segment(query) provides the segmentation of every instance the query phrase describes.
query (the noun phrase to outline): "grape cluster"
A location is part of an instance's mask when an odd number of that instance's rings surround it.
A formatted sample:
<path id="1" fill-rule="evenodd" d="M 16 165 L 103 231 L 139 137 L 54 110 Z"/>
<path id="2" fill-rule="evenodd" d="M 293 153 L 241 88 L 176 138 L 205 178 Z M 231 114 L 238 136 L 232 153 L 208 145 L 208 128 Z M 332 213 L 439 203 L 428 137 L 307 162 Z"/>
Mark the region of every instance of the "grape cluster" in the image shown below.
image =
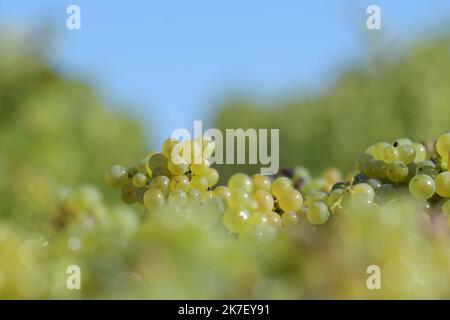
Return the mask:
<path id="1" fill-rule="evenodd" d="M 121 197 L 124 202 L 130 204 L 137 202 L 141 203 L 151 212 L 156 211 L 167 203 L 179 208 L 189 205 L 194 205 L 207 202 L 212 196 L 211 188 L 218 183 L 219 177 L 217 170 L 211 167 L 209 160 L 215 150 L 215 144 L 210 137 L 205 136 L 200 139 L 181 141 L 170 138 L 163 143 L 161 152 L 151 152 L 134 166 L 127 169 L 122 166 L 116 165 L 110 168 L 106 175 L 106 180 L 110 186 L 121 188 Z"/>

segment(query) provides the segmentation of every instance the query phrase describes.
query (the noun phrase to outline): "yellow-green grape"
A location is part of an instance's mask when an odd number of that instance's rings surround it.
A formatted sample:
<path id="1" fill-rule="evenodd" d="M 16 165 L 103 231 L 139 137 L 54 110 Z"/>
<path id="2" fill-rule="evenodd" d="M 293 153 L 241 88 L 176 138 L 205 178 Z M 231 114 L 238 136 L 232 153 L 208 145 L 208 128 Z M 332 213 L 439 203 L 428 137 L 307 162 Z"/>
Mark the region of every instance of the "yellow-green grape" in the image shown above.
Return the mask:
<path id="1" fill-rule="evenodd" d="M 273 211 L 272 211 L 268 213 L 268 220 L 269 224 L 277 229 L 279 229 L 281 228 L 283 224 L 282 219 L 278 213 Z"/>
<path id="2" fill-rule="evenodd" d="M 208 187 L 208 181 L 204 176 L 200 176 L 194 175 L 191 179 L 190 184 L 191 188 L 197 189 L 197 190 L 201 191 L 205 191 Z"/>
<path id="3" fill-rule="evenodd" d="M 151 185 L 151 187 L 159 190 L 165 193 L 168 191 L 168 187 L 170 180 L 168 177 L 164 176 L 158 176 L 153 178 L 150 185 Z"/>
<path id="4" fill-rule="evenodd" d="M 149 162 L 149 167 L 151 171 L 153 176 L 158 176 L 163 175 L 168 176 L 169 174 L 168 165 L 168 161 L 166 157 L 161 153 L 155 153 L 150 157 Z"/>
<path id="5" fill-rule="evenodd" d="M 415 198 L 421 200 L 425 200 L 430 198 L 434 195 L 435 191 L 435 185 L 434 181 L 430 176 L 423 174 L 418 174 L 413 177 L 409 183 L 409 190 L 411 195 Z"/>
<path id="6" fill-rule="evenodd" d="M 289 211 L 298 211 L 301 207 L 303 203 L 303 198 L 301 194 L 301 193 L 296 190 L 292 189 L 288 189 L 283 192 L 278 199 L 279 199 L 279 205 L 280 207 L 284 212 Z"/>
<path id="7" fill-rule="evenodd" d="M 252 180 L 248 175 L 241 173 L 237 173 L 233 175 L 229 179 L 228 183 L 228 187 L 232 190 L 242 189 L 246 192 L 251 192 L 252 190 Z"/>
<path id="8" fill-rule="evenodd" d="M 398 151 L 398 159 L 406 164 L 413 162 L 416 157 L 415 149 L 414 149 L 412 145 L 408 144 L 402 144 L 397 147 Z"/>
<path id="9" fill-rule="evenodd" d="M 219 179 L 219 174 L 217 170 L 213 168 L 209 168 L 204 176 L 205 176 L 208 182 L 208 187 L 212 187 L 212 186 L 216 185 Z"/>
<path id="10" fill-rule="evenodd" d="M 450 152 L 450 132 L 447 132 L 438 137 L 438 138 L 436 141 L 436 150 L 438 154 L 442 157 L 448 157 Z"/>
<path id="11" fill-rule="evenodd" d="M 387 142 L 383 141 L 384 142 L 379 142 L 374 145 L 373 144 L 372 152 L 373 153 L 371 153 L 374 158 L 378 160 L 383 160 L 383 152 L 384 148 L 391 145 Z"/>
<path id="12" fill-rule="evenodd" d="M 121 198 L 123 202 L 128 204 L 132 204 L 136 202 L 136 188 L 133 184 L 129 183 L 128 183 L 121 188 Z"/>
<path id="13" fill-rule="evenodd" d="M 202 162 L 197 164 L 193 163 L 190 166 L 191 171 L 194 175 L 205 176 L 210 168 L 210 164 L 208 160 L 206 159 L 202 159 Z"/>
<path id="14" fill-rule="evenodd" d="M 256 201 L 257 205 L 258 211 L 263 212 L 271 212 L 274 206 L 274 201 L 272 196 L 268 191 L 264 190 L 257 190 L 257 191 L 253 193 L 252 198 Z"/>
<path id="15" fill-rule="evenodd" d="M 167 167 L 169 171 L 172 175 L 182 175 L 188 170 L 189 166 L 189 164 L 183 160 L 178 163 L 175 163 L 171 161 L 168 162 Z"/>
<path id="16" fill-rule="evenodd" d="M 232 208 L 227 209 L 225 213 L 224 212 L 223 221 L 225 226 L 230 232 L 235 233 L 239 233 L 243 228 L 248 220 L 250 216 L 250 214 L 247 210 L 240 208 L 236 207 L 232 207 Z"/>
<path id="17" fill-rule="evenodd" d="M 410 139 L 406 138 L 400 138 L 396 139 L 393 143 L 393 146 L 396 147 L 400 146 L 401 145 L 412 145 L 412 141 Z"/>
<path id="18" fill-rule="evenodd" d="M 128 174 L 126 169 L 122 166 L 118 165 L 114 165 L 106 172 L 105 176 L 107 184 L 113 187 L 120 187 L 128 183 Z"/>
<path id="19" fill-rule="evenodd" d="M 308 206 L 317 201 L 321 201 L 325 202 L 328 200 L 326 200 L 328 196 L 327 193 L 322 192 L 318 191 L 316 191 L 307 195 L 307 196 L 304 202 L 305 205 Z"/>
<path id="20" fill-rule="evenodd" d="M 192 206 L 196 206 L 200 204 L 201 202 L 201 193 L 199 190 L 191 188 L 187 193 L 187 203 Z"/>
<path id="21" fill-rule="evenodd" d="M 442 213 L 448 216 L 450 216 L 450 200 L 446 200 L 443 205 L 442 208 Z"/>
<path id="22" fill-rule="evenodd" d="M 176 190 L 171 191 L 168 198 L 170 203 L 176 206 L 181 207 L 185 205 L 187 201 L 187 196 L 185 192 L 179 189 L 174 189 Z"/>
<path id="23" fill-rule="evenodd" d="M 288 212 L 284 212 L 281 217 L 283 225 L 287 227 L 287 226 L 291 226 L 297 224 L 298 222 L 298 215 L 296 212 L 292 211 L 286 211 Z"/>
<path id="24" fill-rule="evenodd" d="M 354 185 L 351 189 L 351 193 L 353 197 L 363 197 L 367 199 L 368 200 L 373 201 L 375 197 L 375 192 L 374 190 L 369 184 L 365 183 L 361 183 Z"/>
<path id="25" fill-rule="evenodd" d="M 330 216 L 330 213 L 328 208 L 326 204 L 320 201 L 318 201 L 314 203 L 307 209 L 307 218 L 310 223 L 314 225 L 319 225 L 323 224 L 327 222 Z"/>
<path id="26" fill-rule="evenodd" d="M 393 163 L 398 160 L 398 150 L 396 147 L 389 145 L 390 146 L 386 146 L 383 150 L 383 159 L 386 163 L 390 164 Z"/>
<path id="27" fill-rule="evenodd" d="M 151 176 L 151 171 L 149 165 L 149 158 L 150 158 L 152 154 L 151 154 L 147 157 L 145 157 L 138 162 L 136 166 L 138 172 L 143 174 L 146 175 Z"/>
<path id="28" fill-rule="evenodd" d="M 262 190 L 270 191 L 271 187 L 271 182 L 270 178 L 264 175 L 257 174 L 257 175 L 252 176 L 253 187 L 253 191 Z"/>
<path id="29" fill-rule="evenodd" d="M 148 179 L 146 175 L 142 173 L 138 172 L 137 174 L 133 176 L 132 181 L 134 185 L 135 186 L 139 188 L 139 187 L 143 187 L 147 185 L 148 181 Z"/>
<path id="30" fill-rule="evenodd" d="M 387 172 L 387 175 L 390 180 L 394 182 L 399 182 L 403 181 L 407 178 L 408 174 L 408 169 L 406 165 L 403 162 L 399 161 L 395 161 L 389 165 Z"/>
<path id="31" fill-rule="evenodd" d="M 344 194 L 345 190 L 346 189 L 339 188 L 330 192 L 330 193 L 327 199 L 327 203 L 329 207 L 331 212 L 334 214 L 337 210 L 336 210 L 340 200 L 341 200 Z"/>
<path id="32" fill-rule="evenodd" d="M 426 161 L 419 162 L 416 167 L 416 173 L 419 174 L 425 174 L 431 177 L 435 177 L 439 172 L 437 168 L 436 167 L 435 163 L 430 160 L 424 160 Z"/>
<path id="33" fill-rule="evenodd" d="M 163 193 L 161 190 L 153 188 L 149 188 L 144 194 L 143 198 L 145 207 L 152 210 L 155 210 L 161 207 L 165 202 L 165 198 Z"/>
<path id="34" fill-rule="evenodd" d="M 186 192 L 189 190 L 190 182 L 188 177 L 184 175 L 178 175 L 171 178 L 169 184 L 169 190 L 172 191 L 178 189 L 183 191 Z"/>
<path id="35" fill-rule="evenodd" d="M 208 190 L 201 192 L 201 200 L 204 204 L 205 203 L 211 200 L 212 198 L 213 200 L 213 192 L 209 190 Z"/>
<path id="36" fill-rule="evenodd" d="M 250 201 L 251 199 L 249 193 L 246 192 L 242 189 L 233 189 L 235 190 L 230 190 L 231 194 L 228 200 L 228 205 L 231 207 L 249 207 L 250 205 Z"/>
<path id="37" fill-rule="evenodd" d="M 172 151 L 175 146 L 180 143 L 177 139 L 172 138 L 168 138 L 163 142 L 162 147 L 161 153 L 169 160 L 173 160 L 172 157 Z"/>
<path id="38" fill-rule="evenodd" d="M 292 188 L 292 182 L 289 178 L 285 177 L 278 177 L 272 182 L 271 187 L 271 193 L 277 198 L 279 198 L 283 192 Z"/>
<path id="39" fill-rule="evenodd" d="M 427 152 L 425 147 L 423 144 L 419 143 L 413 143 L 412 146 L 414 148 L 416 156 L 415 157 L 414 161 L 417 163 L 421 162 L 426 160 L 427 156 Z"/>
<path id="40" fill-rule="evenodd" d="M 440 196 L 446 198 L 450 198 L 450 172 L 441 172 L 436 176 L 434 180 L 436 189 L 436 193 Z"/>
<path id="41" fill-rule="evenodd" d="M 229 188 L 225 186 L 219 186 L 213 190 L 213 197 L 217 198 L 221 198 L 227 201 L 228 200 L 229 200 L 231 196 L 231 192 Z"/>

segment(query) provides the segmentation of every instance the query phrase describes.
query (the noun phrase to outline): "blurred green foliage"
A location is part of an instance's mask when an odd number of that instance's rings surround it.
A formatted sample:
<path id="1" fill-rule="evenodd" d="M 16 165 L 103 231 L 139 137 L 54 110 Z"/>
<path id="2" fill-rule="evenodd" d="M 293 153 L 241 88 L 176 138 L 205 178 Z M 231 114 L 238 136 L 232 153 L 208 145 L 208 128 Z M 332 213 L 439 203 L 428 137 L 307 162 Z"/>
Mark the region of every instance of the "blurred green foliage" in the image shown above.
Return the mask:
<path id="1" fill-rule="evenodd" d="M 265 105 L 252 98 L 243 97 L 225 101 L 216 118 L 216 127 L 221 129 L 230 128 L 280 128 L 280 166 L 304 165 L 316 173 L 331 165 L 341 168 L 344 172 L 353 171 L 357 157 L 368 145 L 380 141 L 392 141 L 399 137 L 407 136 L 414 140 L 430 140 L 450 128 L 450 38 L 441 38 L 440 40 L 419 42 L 401 55 L 374 54 L 367 66 L 353 67 L 342 73 L 324 92 L 313 97 L 293 99 Z M 229 176 L 231 172 L 238 171 L 256 172 L 260 166 L 239 166 L 234 168 L 226 165 L 219 169 L 224 176 Z"/>

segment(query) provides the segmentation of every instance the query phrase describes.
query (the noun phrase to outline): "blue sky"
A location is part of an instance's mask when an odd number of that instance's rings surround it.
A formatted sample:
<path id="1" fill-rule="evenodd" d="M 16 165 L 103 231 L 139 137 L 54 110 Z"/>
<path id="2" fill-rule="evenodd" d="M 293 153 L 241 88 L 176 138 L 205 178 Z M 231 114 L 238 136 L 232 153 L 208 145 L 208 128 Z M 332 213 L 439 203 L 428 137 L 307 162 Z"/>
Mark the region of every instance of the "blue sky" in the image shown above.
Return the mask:
<path id="1" fill-rule="evenodd" d="M 44 0 L 40 1 L 2 0 L 0 4 L 0 24 L 34 30 L 43 21 L 51 21 L 57 33 L 56 50 L 52 62 L 65 73 L 86 78 L 98 87 L 107 100 L 139 118 L 151 138 L 151 146 L 155 147 L 176 128 L 184 127 L 191 130 L 194 119 L 203 120 L 208 127 L 217 102 L 227 94 L 241 92 L 268 99 L 305 92 L 311 89 L 320 88 L 344 65 L 359 60 L 367 50 L 370 32 L 365 29 L 368 4 L 378 4 L 381 9 L 383 30 L 375 31 L 397 43 L 405 43 L 435 26 L 450 21 L 450 0 L 412 1 L 399 0 L 391 1 L 309 1 L 289 0 L 269 1 L 259 0 L 121 1 L 70 1 Z M 81 7 L 81 30 L 67 30 L 65 24 L 67 16 L 66 9 L 72 3 Z"/>

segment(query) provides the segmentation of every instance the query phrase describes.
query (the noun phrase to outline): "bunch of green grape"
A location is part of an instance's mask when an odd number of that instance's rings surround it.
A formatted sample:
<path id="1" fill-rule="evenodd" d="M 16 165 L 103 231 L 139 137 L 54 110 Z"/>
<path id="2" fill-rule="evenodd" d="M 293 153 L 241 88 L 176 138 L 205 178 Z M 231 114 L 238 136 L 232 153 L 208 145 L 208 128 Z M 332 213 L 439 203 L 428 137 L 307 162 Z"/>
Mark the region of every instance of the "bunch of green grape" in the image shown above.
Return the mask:
<path id="1" fill-rule="evenodd" d="M 218 183 L 219 177 L 217 170 L 211 167 L 209 160 L 214 152 L 215 144 L 211 138 L 205 136 L 199 139 L 182 141 L 170 138 L 163 143 L 161 152 L 151 152 L 134 166 L 128 169 L 118 165 L 112 166 L 106 174 L 106 179 L 109 185 L 121 188 L 121 199 L 128 204 L 138 202 L 144 205 L 149 212 L 156 212 L 167 203 L 180 209 L 188 205 L 194 205 L 206 202 L 213 198 L 211 188 Z"/>

